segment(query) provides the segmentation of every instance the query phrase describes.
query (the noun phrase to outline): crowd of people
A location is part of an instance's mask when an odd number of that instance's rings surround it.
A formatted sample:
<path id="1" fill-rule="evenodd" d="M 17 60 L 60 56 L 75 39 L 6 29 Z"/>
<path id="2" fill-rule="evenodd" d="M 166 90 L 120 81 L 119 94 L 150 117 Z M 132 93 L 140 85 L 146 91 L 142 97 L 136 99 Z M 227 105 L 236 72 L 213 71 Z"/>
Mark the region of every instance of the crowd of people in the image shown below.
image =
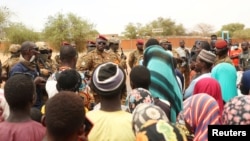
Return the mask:
<path id="1" fill-rule="evenodd" d="M 74 45 L 64 42 L 61 47 L 59 53 L 55 58 L 51 58 L 53 50 L 44 42 L 37 42 L 25 41 L 21 45 L 13 44 L 9 47 L 10 57 L 4 61 L 1 67 L 1 78 L 5 83 L 4 88 L 0 90 L 0 140 L 7 141 L 100 141 L 157 141 L 161 140 L 180 141 L 208 141 L 208 125 L 250 125 L 250 95 L 250 70 L 249 42 L 234 43 L 230 40 L 217 39 L 216 35 L 211 35 L 211 42 L 204 40 L 196 41 L 192 49 L 186 48 L 184 40 L 180 40 L 179 47 L 173 49 L 170 41 L 151 38 L 146 41 L 138 39 L 136 43 L 137 48 L 129 53 L 128 58 L 123 52 L 119 52 L 119 39 L 108 39 L 100 34 L 95 41 L 87 42 L 87 52 L 80 56 Z M 131 87 L 130 91 L 127 87 Z"/>

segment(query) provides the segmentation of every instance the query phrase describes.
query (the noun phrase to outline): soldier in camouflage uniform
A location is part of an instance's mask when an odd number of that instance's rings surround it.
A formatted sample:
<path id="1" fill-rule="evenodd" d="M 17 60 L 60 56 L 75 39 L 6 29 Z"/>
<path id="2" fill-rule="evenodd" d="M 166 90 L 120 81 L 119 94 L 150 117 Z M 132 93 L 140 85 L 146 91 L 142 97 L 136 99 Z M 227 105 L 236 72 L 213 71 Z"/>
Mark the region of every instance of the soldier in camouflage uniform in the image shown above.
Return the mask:
<path id="1" fill-rule="evenodd" d="M 96 49 L 90 52 L 85 56 L 81 58 L 80 57 L 81 61 L 79 64 L 78 70 L 88 72 L 88 73 L 89 74 L 85 73 L 85 76 L 89 77 L 91 76 L 94 69 L 99 65 L 106 62 L 110 62 L 111 61 L 110 54 L 108 52 L 104 51 L 105 47 L 106 47 L 107 43 L 108 40 L 103 36 L 99 35 L 96 40 Z M 99 99 L 98 95 L 96 95 L 93 91 L 89 92 L 93 94 L 95 99 L 95 103 L 99 103 L 100 99 Z"/>
<path id="2" fill-rule="evenodd" d="M 83 60 L 81 61 L 79 66 L 79 70 L 84 71 L 89 71 L 90 75 L 91 75 L 94 69 L 100 64 L 111 61 L 110 54 L 104 51 L 104 49 L 107 43 L 107 39 L 103 36 L 100 35 L 96 40 L 96 49 L 90 52 L 80 60 Z"/>
<path id="3" fill-rule="evenodd" d="M 9 72 L 13 66 L 19 62 L 20 56 L 20 47 L 22 47 L 18 44 L 12 44 L 11 46 L 10 44 L 9 51 L 11 55 L 10 58 L 7 59 L 2 65 L 2 71 L 1 76 L 4 81 L 6 81 L 8 79 L 9 73 Z"/>
<path id="4" fill-rule="evenodd" d="M 81 64 L 86 56 L 87 56 L 88 53 L 94 51 L 96 49 L 96 45 L 94 41 L 88 41 L 87 44 L 86 49 L 87 47 L 87 52 L 83 53 L 82 56 L 80 56 L 77 62 L 76 68 L 78 71 L 82 71 L 81 68 Z"/>
<path id="5" fill-rule="evenodd" d="M 126 57 L 124 53 L 122 51 L 121 55 L 118 50 L 119 48 L 119 40 L 112 39 L 110 40 L 109 40 L 110 56 L 112 62 L 117 64 L 127 71 Z"/>
<path id="6" fill-rule="evenodd" d="M 134 66 L 139 65 L 139 61 L 143 58 L 143 49 L 144 41 L 139 39 L 138 38 L 136 45 L 137 47 L 138 48 L 129 54 L 129 58 L 128 63 L 130 68 L 132 69 Z"/>
<path id="7" fill-rule="evenodd" d="M 47 62 L 48 59 L 49 49 L 46 43 L 44 42 L 37 42 L 35 43 L 39 50 L 40 54 L 38 54 L 37 60 L 37 64 L 40 70 L 41 76 L 45 78 L 46 79 L 53 73 L 52 66 L 51 64 Z"/>
<path id="8" fill-rule="evenodd" d="M 243 41 L 241 44 L 242 52 L 239 56 L 239 68 L 241 71 L 245 71 L 250 69 L 250 58 L 249 43 L 247 41 Z"/>
<path id="9" fill-rule="evenodd" d="M 49 49 L 48 52 L 48 57 L 47 62 L 48 62 L 51 67 L 52 65 L 52 71 L 54 72 L 59 69 L 57 68 L 59 67 L 55 61 L 54 59 L 53 61 L 52 57 L 51 59 L 53 50 L 51 49 Z"/>
<path id="10" fill-rule="evenodd" d="M 125 71 L 128 76 L 127 65 L 126 60 L 126 56 L 123 52 L 122 50 L 121 55 L 118 51 L 119 47 L 119 40 L 114 39 L 110 39 L 109 42 L 109 48 L 110 48 L 109 50 L 111 61 L 112 62 L 117 64 L 122 67 Z M 126 99 L 127 95 L 127 93 L 125 90 L 123 94 L 122 92 L 122 98 L 121 103 L 124 104 L 125 104 Z"/>

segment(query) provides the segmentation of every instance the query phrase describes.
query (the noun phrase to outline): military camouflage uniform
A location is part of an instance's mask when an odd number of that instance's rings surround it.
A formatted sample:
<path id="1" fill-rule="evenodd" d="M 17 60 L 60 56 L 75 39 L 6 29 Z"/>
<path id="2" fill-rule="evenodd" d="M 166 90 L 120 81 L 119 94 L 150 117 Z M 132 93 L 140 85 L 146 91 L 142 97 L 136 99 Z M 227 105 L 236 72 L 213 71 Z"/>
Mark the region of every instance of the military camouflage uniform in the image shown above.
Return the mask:
<path id="1" fill-rule="evenodd" d="M 128 63 L 131 69 L 135 66 L 139 65 L 139 61 L 143 58 L 143 51 L 136 50 L 134 51 L 129 54 L 129 58 Z"/>
<path id="2" fill-rule="evenodd" d="M 19 62 L 20 58 L 21 57 L 15 56 L 16 57 L 12 56 L 6 60 L 2 65 L 2 76 L 4 80 L 7 80 L 9 75 L 9 72 L 13 66 Z"/>
<path id="3" fill-rule="evenodd" d="M 11 53 L 11 57 L 6 60 L 2 65 L 2 71 L 1 75 L 3 80 L 7 80 L 9 75 L 9 73 L 12 67 L 19 62 L 20 58 L 20 45 L 18 44 L 11 44 L 9 48 L 9 52 Z"/>
<path id="4" fill-rule="evenodd" d="M 100 52 L 96 49 L 90 52 L 85 56 L 81 58 L 82 62 L 81 60 L 79 69 L 85 71 L 83 70 L 87 70 L 91 73 L 89 74 L 92 74 L 93 70 L 100 64 L 111 61 L 110 54 L 104 51 L 105 52 Z"/>
<path id="5" fill-rule="evenodd" d="M 118 64 L 119 66 L 126 70 L 127 68 L 126 60 L 122 59 L 121 60 L 121 55 L 117 52 L 110 51 L 109 54 L 110 52 L 110 56 L 111 62 Z"/>
<path id="6" fill-rule="evenodd" d="M 215 66 L 220 63 L 228 63 L 233 65 L 233 62 L 232 61 L 227 54 L 223 57 L 220 58 L 220 60 L 218 56 L 217 55 L 214 65 Z"/>
<path id="7" fill-rule="evenodd" d="M 56 64 L 55 65 L 59 67 L 61 63 L 60 57 L 59 53 L 58 55 L 55 55 L 54 59 Z"/>

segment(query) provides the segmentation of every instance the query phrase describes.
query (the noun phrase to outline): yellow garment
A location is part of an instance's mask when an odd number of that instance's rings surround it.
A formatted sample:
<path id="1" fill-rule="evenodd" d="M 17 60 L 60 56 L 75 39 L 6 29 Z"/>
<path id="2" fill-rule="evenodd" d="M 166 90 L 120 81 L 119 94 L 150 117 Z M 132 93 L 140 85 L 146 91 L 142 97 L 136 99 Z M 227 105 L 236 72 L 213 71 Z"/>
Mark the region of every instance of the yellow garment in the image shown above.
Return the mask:
<path id="1" fill-rule="evenodd" d="M 43 105 L 41 109 L 41 112 L 44 116 L 45 112 L 45 105 Z M 86 114 L 89 110 L 85 107 L 84 106 L 85 112 Z"/>
<path id="2" fill-rule="evenodd" d="M 135 141 L 135 136 L 132 129 L 132 116 L 130 113 L 123 111 L 110 112 L 106 112 L 101 110 L 96 110 L 94 111 L 89 111 L 86 115 L 88 118 L 93 124 L 94 125 L 88 136 L 88 140 L 91 141 L 102 141 L 100 140 L 107 141 Z"/>

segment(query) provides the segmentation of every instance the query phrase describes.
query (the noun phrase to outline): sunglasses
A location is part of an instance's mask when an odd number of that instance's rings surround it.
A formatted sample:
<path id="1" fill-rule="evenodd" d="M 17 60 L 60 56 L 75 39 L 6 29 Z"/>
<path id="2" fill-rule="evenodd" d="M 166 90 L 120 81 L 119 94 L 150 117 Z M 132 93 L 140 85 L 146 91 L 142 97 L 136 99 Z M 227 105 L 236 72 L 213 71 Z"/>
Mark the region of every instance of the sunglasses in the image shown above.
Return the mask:
<path id="1" fill-rule="evenodd" d="M 99 45 L 106 45 L 106 42 L 98 42 Z"/>

